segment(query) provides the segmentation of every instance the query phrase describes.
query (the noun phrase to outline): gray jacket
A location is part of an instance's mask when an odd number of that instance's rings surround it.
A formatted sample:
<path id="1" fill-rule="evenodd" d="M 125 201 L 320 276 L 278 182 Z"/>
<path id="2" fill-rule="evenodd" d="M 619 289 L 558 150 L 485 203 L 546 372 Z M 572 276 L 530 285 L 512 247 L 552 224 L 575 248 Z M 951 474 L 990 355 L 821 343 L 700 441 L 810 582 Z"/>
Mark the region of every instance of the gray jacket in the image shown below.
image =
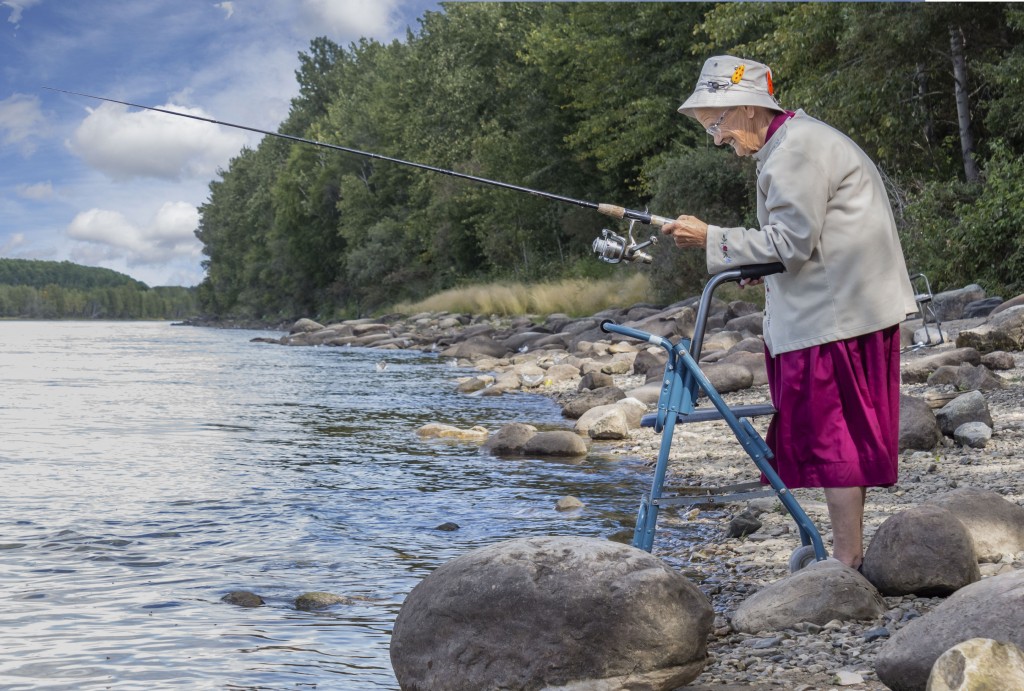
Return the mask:
<path id="1" fill-rule="evenodd" d="M 846 135 L 798 110 L 753 157 L 757 163 L 757 214 L 761 229 L 708 227 L 707 266 L 711 274 L 748 264 L 782 261 L 787 272 L 766 278 L 765 342 L 772 355 L 866 334 L 897 324 L 917 310 L 893 216 L 881 175 L 866 154 Z"/>

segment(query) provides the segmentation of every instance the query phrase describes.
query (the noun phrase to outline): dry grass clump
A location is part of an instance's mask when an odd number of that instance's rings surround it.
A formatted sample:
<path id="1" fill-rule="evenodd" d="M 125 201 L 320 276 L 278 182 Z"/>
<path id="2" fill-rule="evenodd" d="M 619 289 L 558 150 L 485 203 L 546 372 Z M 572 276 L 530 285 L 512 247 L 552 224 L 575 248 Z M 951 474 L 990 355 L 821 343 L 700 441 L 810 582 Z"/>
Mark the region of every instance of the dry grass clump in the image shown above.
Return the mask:
<path id="1" fill-rule="evenodd" d="M 535 284 L 511 283 L 499 283 L 467 286 L 448 290 L 414 303 L 401 303 L 392 307 L 393 311 L 409 314 L 421 312 L 444 312 L 510 316 L 529 314 L 544 316 L 560 312 L 574 317 L 590 315 L 612 307 L 627 307 L 637 303 L 650 301 L 650 283 L 647 274 L 622 272 L 620 279 L 566 279 L 555 282 Z"/>

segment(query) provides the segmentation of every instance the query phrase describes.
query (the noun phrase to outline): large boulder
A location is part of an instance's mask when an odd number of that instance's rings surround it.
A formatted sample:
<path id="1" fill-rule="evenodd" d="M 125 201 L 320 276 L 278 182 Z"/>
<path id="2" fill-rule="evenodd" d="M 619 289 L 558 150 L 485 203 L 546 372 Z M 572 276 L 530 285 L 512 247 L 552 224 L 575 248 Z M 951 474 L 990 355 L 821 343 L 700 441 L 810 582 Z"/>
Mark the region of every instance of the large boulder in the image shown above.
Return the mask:
<path id="1" fill-rule="evenodd" d="M 323 330 L 325 327 L 319 323 L 307 318 L 303 318 L 296 321 L 289 329 L 289 334 L 306 333 L 311 333 Z"/>
<path id="2" fill-rule="evenodd" d="M 958 334 L 956 343 L 958 347 L 971 347 L 982 353 L 987 353 L 1001 350 L 1008 351 L 1017 351 L 1024 350 L 1024 305 L 1019 305 L 999 312 L 992 315 L 987 322 L 976 328 L 962 331 Z"/>
<path id="3" fill-rule="evenodd" d="M 883 594 L 891 596 L 913 594 L 924 596 L 945 596 L 981 578 L 972 539 L 968 531 L 953 513 L 939 506 L 924 504 L 888 517 L 877 530 L 866 551 L 862 566 L 863 575 Z"/>
<path id="4" fill-rule="evenodd" d="M 987 638 L 1010 643 L 1024 649 L 1024 569 L 990 577 L 962 588 L 933 610 L 921 617 L 913 620 L 889 638 L 878 651 L 875 664 L 875 670 L 880 680 L 894 691 L 924 691 L 933 665 L 943 653 L 958 644 L 973 638 Z"/>
<path id="5" fill-rule="evenodd" d="M 395 622 L 390 649 L 392 665 L 401 688 L 410 691 L 504 689 L 539 690 L 567 687 L 600 691 L 618 689 L 671 690 L 698 677 L 706 662 L 706 639 L 712 628 L 713 610 L 706 597 L 684 577 L 647 552 L 609 541 L 574 536 L 513 539 L 472 551 L 441 566 L 418 584 L 407 597 Z"/>
<path id="6" fill-rule="evenodd" d="M 1005 554 L 1014 555 L 1024 550 L 1024 508 L 1010 501 L 992 490 L 964 487 L 949 492 L 933 499 L 929 503 L 947 509 L 963 524 L 971 536 L 978 560 L 982 562 L 999 562 Z"/>
<path id="7" fill-rule="evenodd" d="M 483 444 L 482 450 L 498 456 L 514 456 L 522 454 L 527 442 L 539 432 L 536 427 L 523 423 L 508 423 L 502 427 Z"/>
<path id="8" fill-rule="evenodd" d="M 740 604 L 731 622 L 736 631 L 752 633 L 793 628 L 797 623 L 808 622 L 823 625 L 833 620 L 864 620 L 877 618 L 886 610 L 885 602 L 874 587 L 856 571 L 833 559 L 827 559 L 812 564 L 758 591 Z"/>
<path id="9" fill-rule="evenodd" d="M 563 430 L 539 432 L 527 440 L 522 449 L 522 455 L 540 457 L 575 457 L 586 456 L 589 447 L 583 438 L 571 431 Z"/>
<path id="10" fill-rule="evenodd" d="M 969 303 L 986 298 L 984 289 L 975 283 L 962 288 L 939 293 L 934 295 L 931 304 L 937 318 L 941 321 L 949 321 L 963 318 L 965 308 Z"/>
<path id="11" fill-rule="evenodd" d="M 927 684 L 927 691 L 964 691 L 1024 689 L 1024 652 L 1014 644 L 983 638 L 974 638 L 958 644 L 941 655 L 932 667 Z"/>

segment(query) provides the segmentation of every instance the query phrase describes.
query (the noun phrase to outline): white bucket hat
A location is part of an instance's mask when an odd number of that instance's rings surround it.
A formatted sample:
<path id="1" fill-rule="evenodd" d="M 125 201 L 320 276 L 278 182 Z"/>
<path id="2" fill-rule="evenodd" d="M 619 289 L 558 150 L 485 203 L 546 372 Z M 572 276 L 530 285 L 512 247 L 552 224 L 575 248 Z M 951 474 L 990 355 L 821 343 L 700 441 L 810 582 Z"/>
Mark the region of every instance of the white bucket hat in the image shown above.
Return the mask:
<path id="1" fill-rule="evenodd" d="M 716 56 L 708 59 L 704 64 L 697 84 L 692 95 L 678 108 L 679 113 L 695 118 L 694 109 L 701 108 L 726 108 L 740 106 L 760 106 L 781 112 L 785 112 L 775 99 L 771 71 L 768 66 L 755 61 L 729 56 Z"/>

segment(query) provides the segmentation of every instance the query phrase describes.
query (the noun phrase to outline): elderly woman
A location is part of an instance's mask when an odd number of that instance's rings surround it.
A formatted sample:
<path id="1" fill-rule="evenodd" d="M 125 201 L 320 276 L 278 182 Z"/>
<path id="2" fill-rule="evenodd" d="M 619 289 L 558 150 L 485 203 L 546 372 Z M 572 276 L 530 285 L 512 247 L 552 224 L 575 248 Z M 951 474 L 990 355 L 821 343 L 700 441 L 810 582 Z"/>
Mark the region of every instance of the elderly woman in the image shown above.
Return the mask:
<path id="1" fill-rule="evenodd" d="M 823 487 L 833 531 L 833 557 L 856 569 L 863 559 L 863 515 L 867 486 L 889 486 L 897 481 L 899 409 L 899 323 L 916 309 L 892 212 L 880 174 L 866 154 L 849 137 L 801 111 L 786 111 L 775 101 L 770 69 L 762 63 L 726 56 L 707 59 L 694 92 L 678 110 L 699 121 L 717 145 L 729 144 L 738 156 L 752 156 L 756 162 L 758 228 L 718 227 L 686 214 L 661 228 L 679 247 L 704 249 L 711 274 L 746 264 L 781 262 L 787 271 L 767 278 L 764 329 L 769 387 L 776 413 L 766 436 L 779 476 L 790 487 Z"/>

